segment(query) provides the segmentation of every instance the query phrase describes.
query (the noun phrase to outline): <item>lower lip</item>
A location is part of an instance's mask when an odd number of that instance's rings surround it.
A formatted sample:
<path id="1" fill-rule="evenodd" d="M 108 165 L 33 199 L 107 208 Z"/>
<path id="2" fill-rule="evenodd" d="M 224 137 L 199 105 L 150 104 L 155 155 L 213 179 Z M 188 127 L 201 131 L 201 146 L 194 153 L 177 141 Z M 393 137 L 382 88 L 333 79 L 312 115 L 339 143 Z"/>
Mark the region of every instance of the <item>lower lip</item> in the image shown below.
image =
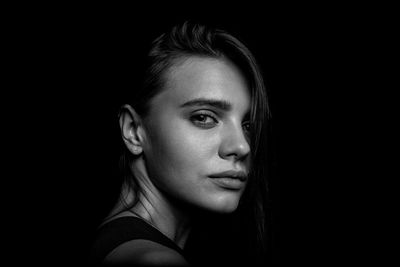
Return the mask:
<path id="1" fill-rule="evenodd" d="M 236 179 L 225 177 L 221 178 L 211 178 L 211 180 L 219 186 L 226 189 L 237 190 L 242 189 L 244 185 L 244 182 L 239 180 L 240 179 Z"/>

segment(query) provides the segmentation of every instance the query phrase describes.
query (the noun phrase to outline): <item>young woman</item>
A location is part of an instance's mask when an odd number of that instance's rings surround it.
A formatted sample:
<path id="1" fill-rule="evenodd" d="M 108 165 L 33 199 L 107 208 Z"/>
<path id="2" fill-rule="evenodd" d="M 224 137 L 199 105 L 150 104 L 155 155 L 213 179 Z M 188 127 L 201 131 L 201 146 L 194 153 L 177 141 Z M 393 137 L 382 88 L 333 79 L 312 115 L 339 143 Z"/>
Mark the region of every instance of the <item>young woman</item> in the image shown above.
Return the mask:
<path id="1" fill-rule="evenodd" d="M 264 252 L 267 181 L 265 163 L 266 127 L 269 111 L 266 92 L 260 71 L 252 54 L 238 39 L 224 31 L 196 24 L 185 23 L 175 27 L 155 40 L 148 55 L 142 86 L 126 99 L 127 103 L 122 106 L 119 116 L 120 129 L 125 148 L 121 157 L 121 166 L 124 176 L 120 197 L 110 214 L 101 225 L 91 253 L 91 262 L 96 264 L 179 265 L 213 262 L 210 255 L 235 259 L 236 252 L 246 254 L 254 249 Z M 205 238 L 204 233 L 209 233 L 209 239 Z"/>

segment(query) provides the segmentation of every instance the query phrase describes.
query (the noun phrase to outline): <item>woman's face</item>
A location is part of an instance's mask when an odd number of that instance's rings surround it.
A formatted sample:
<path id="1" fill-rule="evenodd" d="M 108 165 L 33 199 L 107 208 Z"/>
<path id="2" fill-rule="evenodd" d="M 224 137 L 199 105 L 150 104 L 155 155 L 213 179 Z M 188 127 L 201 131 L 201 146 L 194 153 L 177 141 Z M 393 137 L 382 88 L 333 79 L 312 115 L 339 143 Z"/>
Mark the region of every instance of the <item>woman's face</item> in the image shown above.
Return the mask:
<path id="1" fill-rule="evenodd" d="M 168 195 L 201 208 L 218 212 L 232 212 L 237 208 L 239 201 L 247 183 L 247 176 L 250 167 L 249 124 L 250 94 L 245 79 L 237 67 L 227 60 L 195 57 L 189 57 L 184 61 L 171 68 L 167 74 L 166 88 L 152 99 L 150 105 L 150 112 L 144 121 L 146 132 L 146 141 L 143 147 L 147 171 L 155 186 Z"/>

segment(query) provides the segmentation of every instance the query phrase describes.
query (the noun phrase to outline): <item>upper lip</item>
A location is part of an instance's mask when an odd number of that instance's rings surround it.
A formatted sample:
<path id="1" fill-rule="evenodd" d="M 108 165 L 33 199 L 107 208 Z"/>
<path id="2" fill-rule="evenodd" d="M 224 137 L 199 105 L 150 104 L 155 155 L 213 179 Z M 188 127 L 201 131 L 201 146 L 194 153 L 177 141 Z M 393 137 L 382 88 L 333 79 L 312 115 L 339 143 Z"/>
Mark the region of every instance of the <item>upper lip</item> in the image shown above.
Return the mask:
<path id="1" fill-rule="evenodd" d="M 247 179 L 248 176 L 247 173 L 243 171 L 239 171 L 229 170 L 230 171 L 226 171 L 209 175 L 209 177 L 214 178 L 224 178 L 228 177 L 229 178 L 238 179 L 242 181 L 248 180 Z"/>

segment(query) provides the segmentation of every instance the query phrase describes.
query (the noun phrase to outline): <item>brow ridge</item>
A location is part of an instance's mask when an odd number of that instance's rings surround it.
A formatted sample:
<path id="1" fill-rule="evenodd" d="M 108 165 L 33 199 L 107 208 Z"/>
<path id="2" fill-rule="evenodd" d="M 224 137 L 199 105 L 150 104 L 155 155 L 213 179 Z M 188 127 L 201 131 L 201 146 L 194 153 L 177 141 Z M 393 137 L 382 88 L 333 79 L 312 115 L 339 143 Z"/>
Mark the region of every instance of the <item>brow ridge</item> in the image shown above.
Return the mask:
<path id="1" fill-rule="evenodd" d="M 197 98 L 188 101 L 181 105 L 180 107 L 184 107 L 201 106 L 210 106 L 226 111 L 228 111 L 232 109 L 232 104 L 225 100 L 212 99 L 206 98 Z"/>

